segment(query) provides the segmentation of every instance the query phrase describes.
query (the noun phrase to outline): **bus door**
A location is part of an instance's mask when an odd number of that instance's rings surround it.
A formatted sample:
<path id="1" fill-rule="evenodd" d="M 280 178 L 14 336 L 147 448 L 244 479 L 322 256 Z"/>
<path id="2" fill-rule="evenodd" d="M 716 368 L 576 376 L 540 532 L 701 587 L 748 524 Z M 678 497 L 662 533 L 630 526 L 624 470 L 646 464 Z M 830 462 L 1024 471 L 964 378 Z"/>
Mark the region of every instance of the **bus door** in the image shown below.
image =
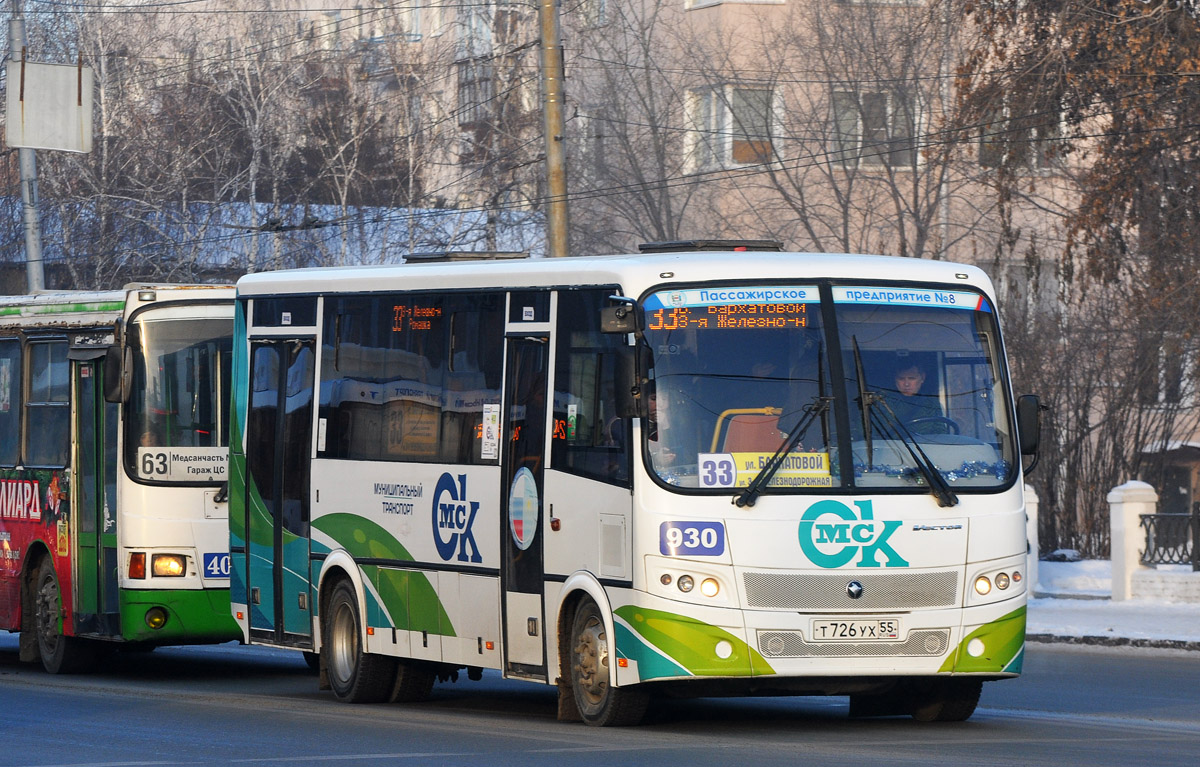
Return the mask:
<path id="1" fill-rule="evenodd" d="M 544 609 L 543 604 L 544 576 L 542 491 L 546 444 L 547 400 L 551 345 L 549 335 L 527 335 L 507 338 L 502 434 L 506 437 L 502 457 L 501 565 L 503 598 L 505 673 L 526 677 L 546 678 Z"/>
<path id="2" fill-rule="evenodd" d="M 74 416 L 75 452 L 72 462 L 74 470 L 72 497 L 75 550 L 74 585 L 75 633 L 117 637 L 121 632 L 119 612 L 116 513 L 117 434 L 118 406 L 105 401 L 103 394 L 103 366 L 93 353 L 71 349 L 75 410 Z M 91 355 L 94 359 L 77 359 Z"/>
<path id="3" fill-rule="evenodd" d="M 246 451 L 249 480 L 247 487 L 248 525 L 247 529 L 248 555 L 247 581 L 251 636 L 264 641 L 303 647 L 311 646 L 312 616 L 309 557 L 309 504 L 311 433 L 313 416 L 314 342 L 311 338 L 251 341 L 250 378 Z"/>

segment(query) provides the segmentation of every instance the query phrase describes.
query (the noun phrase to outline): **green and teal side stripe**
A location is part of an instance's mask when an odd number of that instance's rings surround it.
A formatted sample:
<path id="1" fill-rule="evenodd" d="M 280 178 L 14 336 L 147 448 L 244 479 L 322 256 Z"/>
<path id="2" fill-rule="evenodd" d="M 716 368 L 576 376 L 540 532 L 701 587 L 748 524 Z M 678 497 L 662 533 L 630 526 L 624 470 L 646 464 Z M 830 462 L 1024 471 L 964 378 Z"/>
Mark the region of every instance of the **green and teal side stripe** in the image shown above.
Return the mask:
<path id="1" fill-rule="evenodd" d="M 695 676 L 740 677 L 771 675 L 776 673 L 762 655 L 740 638 L 726 630 L 683 615 L 626 604 L 614 611 L 617 657 L 636 661 L 641 681 Z M 720 658 L 715 650 L 720 641 L 726 641 L 733 650 L 727 658 Z"/>
<path id="2" fill-rule="evenodd" d="M 1021 673 L 1025 643 L 1026 617 L 1026 608 L 1023 606 L 991 622 L 979 627 L 964 637 L 955 650 L 939 668 L 939 672 L 972 673 Z M 977 657 L 970 655 L 967 650 L 969 643 L 978 638 L 983 643 L 984 653 Z"/>
<path id="3" fill-rule="evenodd" d="M 425 573 L 375 565 L 360 565 L 363 575 L 375 586 L 375 593 L 367 592 L 367 619 L 374 625 L 387 625 L 401 630 L 422 631 L 444 636 L 457 636 L 452 622 L 433 584 Z M 363 517 L 347 513 L 332 513 L 313 520 L 312 527 L 327 535 L 358 562 L 383 560 L 400 563 L 413 561 L 413 557 L 397 539 L 377 523 Z"/>
<path id="4" fill-rule="evenodd" d="M 231 368 L 232 403 L 231 411 L 228 502 L 229 542 L 232 551 L 247 546 L 246 515 L 247 483 L 247 470 L 243 438 L 247 409 L 249 381 L 247 329 L 244 304 L 239 300 L 235 305 L 233 358 Z M 244 555 L 234 554 L 231 559 L 230 590 L 231 600 L 239 603 L 248 602 L 246 560 Z"/>

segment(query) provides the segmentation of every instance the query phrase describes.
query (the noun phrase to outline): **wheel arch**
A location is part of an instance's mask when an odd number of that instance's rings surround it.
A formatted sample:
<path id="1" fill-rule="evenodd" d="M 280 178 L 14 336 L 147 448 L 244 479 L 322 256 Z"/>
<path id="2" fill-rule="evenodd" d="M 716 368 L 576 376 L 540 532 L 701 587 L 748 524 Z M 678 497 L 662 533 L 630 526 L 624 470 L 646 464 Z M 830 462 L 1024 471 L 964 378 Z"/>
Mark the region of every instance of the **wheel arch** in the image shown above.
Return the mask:
<path id="1" fill-rule="evenodd" d="M 30 543 L 25 553 L 19 578 L 20 589 L 18 626 L 22 632 L 33 629 L 25 625 L 27 621 L 32 619 L 33 597 L 36 575 L 43 559 L 49 557 L 53 563 L 53 556 L 47 544 L 39 539 Z"/>
<path id="2" fill-rule="evenodd" d="M 344 550 L 339 549 L 332 552 L 325 558 L 321 568 L 317 586 L 317 595 L 318 606 L 317 619 L 314 623 L 314 651 L 319 652 L 324 641 L 323 622 L 329 597 L 333 589 L 340 580 L 348 580 L 354 590 L 359 610 L 360 621 L 366 618 L 365 588 L 361 572 L 352 556 Z M 359 631 L 363 631 L 364 626 L 359 626 Z"/>
<path id="3" fill-rule="evenodd" d="M 569 685 L 570 679 L 569 669 L 565 668 L 566 659 L 570 657 L 570 647 L 572 623 L 577 606 L 584 598 L 589 598 L 597 605 L 604 621 L 606 634 L 610 639 L 610 654 L 615 656 L 616 637 L 611 605 L 606 591 L 594 574 L 587 571 L 577 571 L 568 577 L 564 583 L 559 595 L 556 618 L 557 635 L 555 667 L 558 669 L 559 679 Z M 609 663 L 609 683 L 614 687 L 618 686 L 616 676 L 616 663 Z"/>

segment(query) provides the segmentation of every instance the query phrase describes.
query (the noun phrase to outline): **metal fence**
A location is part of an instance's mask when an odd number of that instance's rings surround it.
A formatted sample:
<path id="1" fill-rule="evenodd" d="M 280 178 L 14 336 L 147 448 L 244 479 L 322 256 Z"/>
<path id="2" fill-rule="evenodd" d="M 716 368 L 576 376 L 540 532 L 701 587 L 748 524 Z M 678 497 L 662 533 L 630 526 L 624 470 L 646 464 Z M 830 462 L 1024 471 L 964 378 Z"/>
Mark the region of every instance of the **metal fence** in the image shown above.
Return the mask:
<path id="1" fill-rule="evenodd" d="M 1200 502 L 1193 504 L 1191 513 L 1160 513 L 1140 516 L 1141 525 L 1146 533 L 1146 543 L 1141 562 L 1146 565 L 1169 564 L 1191 564 L 1193 571 L 1200 571 L 1200 546 L 1196 546 L 1200 538 Z"/>

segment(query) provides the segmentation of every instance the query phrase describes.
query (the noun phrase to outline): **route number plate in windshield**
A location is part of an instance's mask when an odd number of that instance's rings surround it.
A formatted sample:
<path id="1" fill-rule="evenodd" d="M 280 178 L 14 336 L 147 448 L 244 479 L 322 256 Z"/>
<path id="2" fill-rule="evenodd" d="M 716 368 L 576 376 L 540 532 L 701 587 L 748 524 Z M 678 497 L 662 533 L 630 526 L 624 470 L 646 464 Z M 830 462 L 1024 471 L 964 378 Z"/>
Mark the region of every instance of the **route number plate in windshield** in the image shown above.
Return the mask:
<path id="1" fill-rule="evenodd" d="M 813 620 L 811 624 L 811 641 L 898 641 L 900 637 L 900 623 L 898 619 L 878 619 L 876 620 Z"/>

